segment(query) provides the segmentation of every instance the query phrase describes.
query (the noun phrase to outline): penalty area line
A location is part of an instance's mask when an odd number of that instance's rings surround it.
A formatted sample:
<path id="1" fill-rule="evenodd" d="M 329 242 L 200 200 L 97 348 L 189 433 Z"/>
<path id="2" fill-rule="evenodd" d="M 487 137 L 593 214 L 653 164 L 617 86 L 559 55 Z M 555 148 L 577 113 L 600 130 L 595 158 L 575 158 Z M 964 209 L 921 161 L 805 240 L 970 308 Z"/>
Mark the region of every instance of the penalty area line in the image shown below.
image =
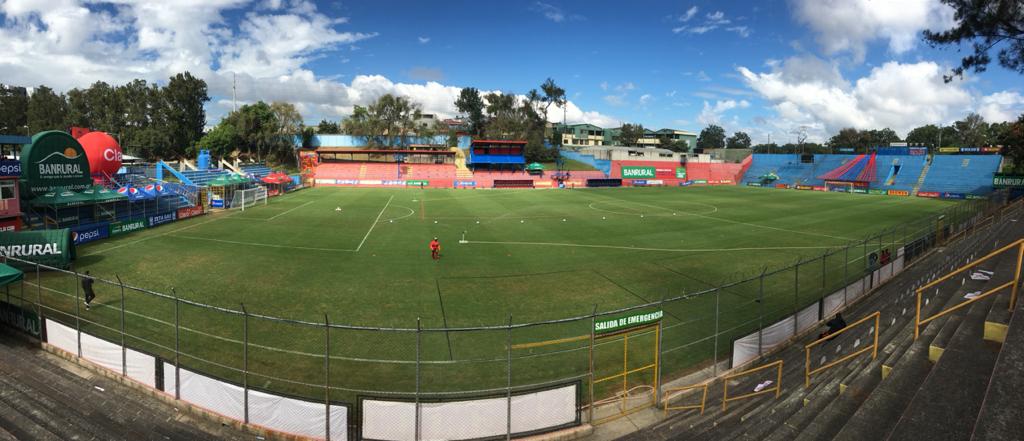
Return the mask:
<path id="1" fill-rule="evenodd" d="M 463 243 L 470 244 L 520 245 L 533 246 L 551 246 L 574 247 L 591 248 L 614 249 L 648 251 L 671 252 L 721 252 L 744 251 L 785 250 L 814 249 L 829 249 L 836 247 L 819 246 L 777 247 L 757 247 L 723 248 L 685 249 L 638 247 L 609 245 L 585 244 L 559 243 L 531 242 L 505 241 L 480 241 L 468 240 Z"/>
<path id="2" fill-rule="evenodd" d="M 385 205 L 379 213 L 375 220 L 371 225 L 367 232 L 357 247 L 354 251 L 356 252 L 360 251 L 361 248 L 379 221 L 383 214 L 389 206 L 395 195 L 391 195 Z"/>

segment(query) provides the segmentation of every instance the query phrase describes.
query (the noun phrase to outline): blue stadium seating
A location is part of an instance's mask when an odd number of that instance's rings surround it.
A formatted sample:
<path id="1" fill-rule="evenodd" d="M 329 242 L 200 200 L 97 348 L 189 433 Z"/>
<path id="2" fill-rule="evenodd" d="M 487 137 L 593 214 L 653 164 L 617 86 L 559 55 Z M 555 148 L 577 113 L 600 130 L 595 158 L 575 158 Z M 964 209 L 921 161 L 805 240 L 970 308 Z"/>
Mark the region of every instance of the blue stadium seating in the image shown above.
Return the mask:
<path id="1" fill-rule="evenodd" d="M 208 182 L 213 180 L 221 176 L 228 175 L 227 171 L 220 169 L 213 169 L 209 170 L 188 170 L 181 173 L 194 183 L 195 186 L 203 186 Z"/>
<path id="2" fill-rule="evenodd" d="M 998 170 L 1001 159 L 999 155 L 936 155 L 920 191 L 931 191 L 981 194 L 991 191 L 992 174 Z M 743 183 L 760 181 L 759 177 L 772 172 L 779 176 L 776 184 L 824 186 L 824 181 L 818 177 L 855 159 L 858 155 L 814 155 L 814 163 L 801 163 L 799 154 L 754 154 L 752 165 L 742 179 Z M 916 184 L 928 159 L 922 155 L 877 155 L 876 160 L 876 171 L 877 181 L 872 184 L 872 188 L 911 191 Z"/>
<path id="3" fill-rule="evenodd" d="M 998 155 L 935 155 L 926 178 L 919 191 L 938 192 L 952 192 L 974 194 L 982 194 L 992 191 L 992 175 L 998 171 L 1002 158 Z"/>
<path id="4" fill-rule="evenodd" d="M 270 174 L 272 170 L 264 164 L 254 164 L 250 165 L 243 165 L 239 167 L 243 172 L 247 174 L 251 174 L 259 178 L 265 177 Z"/>

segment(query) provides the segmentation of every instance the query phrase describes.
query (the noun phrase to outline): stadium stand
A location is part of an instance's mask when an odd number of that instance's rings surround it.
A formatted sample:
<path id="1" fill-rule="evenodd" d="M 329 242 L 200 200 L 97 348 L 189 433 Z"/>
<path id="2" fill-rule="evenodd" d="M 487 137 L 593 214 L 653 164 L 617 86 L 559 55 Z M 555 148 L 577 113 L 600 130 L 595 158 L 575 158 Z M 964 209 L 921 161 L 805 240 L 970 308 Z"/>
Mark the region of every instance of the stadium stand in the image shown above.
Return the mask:
<path id="1" fill-rule="evenodd" d="M 182 171 L 181 174 L 188 178 L 195 186 L 203 186 L 210 181 L 217 179 L 219 177 L 227 175 L 227 171 L 219 169 L 213 169 L 211 170 L 190 170 Z"/>
<path id="2" fill-rule="evenodd" d="M 954 192 L 972 194 L 983 194 L 992 190 L 992 175 L 999 170 L 1002 158 L 998 155 L 934 155 L 930 168 L 919 191 L 946 192 Z"/>
<path id="3" fill-rule="evenodd" d="M 156 439 L 171 440 L 238 440 L 253 439 L 254 435 L 245 433 L 233 427 L 202 418 L 193 418 L 184 414 L 177 408 L 144 392 L 137 391 L 119 381 L 88 371 L 58 357 L 38 349 L 38 344 L 5 331 L 0 333 L 0 392 L 0 406 L 3 410 L 0 420 L 0 440 L 34 440 L 83 439 L 128 440 Z"/>
<path id="4" fill-rule="evenodd" d="M 259 178 L 269 175 L 271 173 L 271 169 L 264 164 L 252 164 L 248 165 L 242 165 L 240 168 L 243 173 L 253 175 Z"/>
<path id="5" fill-rule="evenodd" d="M 427 179 L 456 179 L 456 166 L 452 164 L 406 164 L 402 166 L 402 178 L 407 179 L 414 179 L 418 180 Z"/>
<path id="6" fill-rule="evenodd" d="M 754 362 L 757 366 L 777 359 L 784 361 L 781 397 L 770 394 L 736 402 L 723 412 L 719 393 L 709 393 L 704 412 L 679 411 L 659 423 L 619 439 L 625 440 L 672 439 L 807 440 L 1015 439 L 1019 434 L 1020 421 L 1024 414 L 1019 405 L 1019 389 L 1024 383 L 1018 373 L 1024 362 L 1024 322 L 1019 317 L 1010 324 L 1007 291 L 984 299 L 924 325 L 919 339 L 914 339 L 916 288 L 1008 242 L 1004 239 L 1024 237 L 1024 226 L 1008 220 L 1021 214 L 1019 209 L 1001 222 L 992 223 L 940 253 L 932 253 L 870 295 L 842 312 L 849 323 L 878 311 L 880 316 L 877 359 L 866 353 L 812 377 L 809 387 L 804 387 L 805 361 L 814 368 L 835 360 L 874 337 L 874 327 L 852 328 L 824 347 L 833 350 L 820 352 L 812 359 L 806 359 L 804 344 L 817 339 L 816 335 L 806 335 L 781 350 Z M 922 307 L 922 318 L 962 303 L 965 293 L 993 288 L 996 282 L 966 278 L 962 286 L 957 276 L 954 288 L 936 291 Z M 1016 251 L 1002 254 L 984 266 L 997 273 L 1012 274 L 1016 266 Z M 991 341 L 987 329 L 995 327 L 1009 328 L 1003 344 Z M 729 388 L 751 389 L 762 377 L 733 382 Z M 712 390 L 722 391 L 721 376 L 710 383 Z"/>
<path id="7" fill-rule="evenodd" d="M 607 160 L 598 160 L 592 155 L 584 154 L 569 150 L 562 150 L 561 153 L 562 157 L 587 164 L 602 172 L 606 177 L 611 174 L 612 166 L 611 161 Z"/>
<path id="8" fill-rule="evenodd" d="M 871 187 L 877 189 L 911 191 L 915 188 L 927 167 L 927 171 L 919 191 L 949 192 L 983 194 L 991 191 L 992 174 L 998 170 L 1001 159 L 999 155 L 935 155 L 929 168 L 925 155 L 876 155 L 876 180 Z M 802 163 L 799 154 L 754 154 L 749 169 L 743 174 L 742 183 L 760 182 L 762 177 L 772 172 L 780 178 L 774 184 L 824 186 L 823 174 L 848 164 L 856 159 L 857 155 L 814 155 L 814 163 Z M 689 176 L 690 179 L 702 179 Z"/>

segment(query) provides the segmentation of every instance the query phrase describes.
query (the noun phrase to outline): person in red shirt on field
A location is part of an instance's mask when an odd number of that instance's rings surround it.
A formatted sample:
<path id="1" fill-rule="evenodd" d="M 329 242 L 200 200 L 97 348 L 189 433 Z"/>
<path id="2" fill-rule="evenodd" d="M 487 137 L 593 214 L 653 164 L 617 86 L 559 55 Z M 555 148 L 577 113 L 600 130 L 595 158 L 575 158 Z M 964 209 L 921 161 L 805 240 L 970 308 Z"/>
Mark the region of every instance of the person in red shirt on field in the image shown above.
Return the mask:
<path id="1" fill-rule="evenodd" d="M 432 259 L 436 260 L 440 260 L 440 254 L 441 246 L 437 238 L 435 236 L 429 245 L 431 252 Z"/>

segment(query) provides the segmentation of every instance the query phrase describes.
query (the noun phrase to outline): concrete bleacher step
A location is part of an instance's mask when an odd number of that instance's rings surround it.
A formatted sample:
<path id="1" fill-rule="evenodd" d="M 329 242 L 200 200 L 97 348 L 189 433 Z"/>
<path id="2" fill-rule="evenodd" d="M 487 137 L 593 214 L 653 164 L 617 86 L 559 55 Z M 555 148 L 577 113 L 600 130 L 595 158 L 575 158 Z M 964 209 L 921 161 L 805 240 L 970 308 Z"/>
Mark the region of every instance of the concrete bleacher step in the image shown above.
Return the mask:
<path id="1" fill-rule="evenodd" d="M 889 439 L 896 441 L 925 439 L 936 440 L 948 439 L 953 440 L 968 439 L 974 427 L 975 417 L 979 413 L 988 383 L 999 352 L 999 343 L 983 341 L 984 319 L 994 299 L 986 298 L 971 305 L 968 313 L 939 360 L 896 425 Z"/>
<path id="2" fill-rule="evenodd" d="M 1020 405 L 1020 395 L 1024 387 L 1024 377 L 1019 374 L 1024 371 L 1024 320 L 1021 316 L 1022 309 L 1018 306 L 1013 314 L 1015 318 L 1009 321 L 1003 345 L 993 368 L 982 406 L 975 421 L 971 439 L 977 441 L 987 441 L 1019 439 L 1021 435 L 1021 423 L 1024 419 L 1024 406 Z M 1005 302 L 1001 305 L 997 297 L 996 309 L 1006 310 Z"/>
<path id="3" fill-rule="evenodd" d="M 983 340 L 1004 343 L 1007 335 L 1011 314 L 1008 309 L 1009 297 L 1004 294 L 999 294 L 985 318 Z"/>
<path id="4" fill-rule="evenodd" d="M 928 348 L 940 329 L 950 317 L 946 315 L 930 323 L 924 328 L 918 340 L 912 342 L 902 354 L 893 353 L 894 363 L 892 357 L 882 364 L 892 363 L 886 371 L 885 378 L 854 411 L 847 420 L 835 422 L 833 426 L 815 428 L 819 432 L 836 432 L 835 440 L 845 440 L 882 439 L 896 423 L 899 417 L 912 398 L 910 391 L 916 390 L 932 367 L 932 363 L 927 360 Z M 952 306 L 957 301 L 952 295 L 943 302 L 929 302 L 927 311 L 937 307 L 936 303 L 943 303 L 945 307 Z M 913 333 L 912 324 L 903 330 L 909 333 Z M 823 419 L 819 426 L 825 424 Z"/>

